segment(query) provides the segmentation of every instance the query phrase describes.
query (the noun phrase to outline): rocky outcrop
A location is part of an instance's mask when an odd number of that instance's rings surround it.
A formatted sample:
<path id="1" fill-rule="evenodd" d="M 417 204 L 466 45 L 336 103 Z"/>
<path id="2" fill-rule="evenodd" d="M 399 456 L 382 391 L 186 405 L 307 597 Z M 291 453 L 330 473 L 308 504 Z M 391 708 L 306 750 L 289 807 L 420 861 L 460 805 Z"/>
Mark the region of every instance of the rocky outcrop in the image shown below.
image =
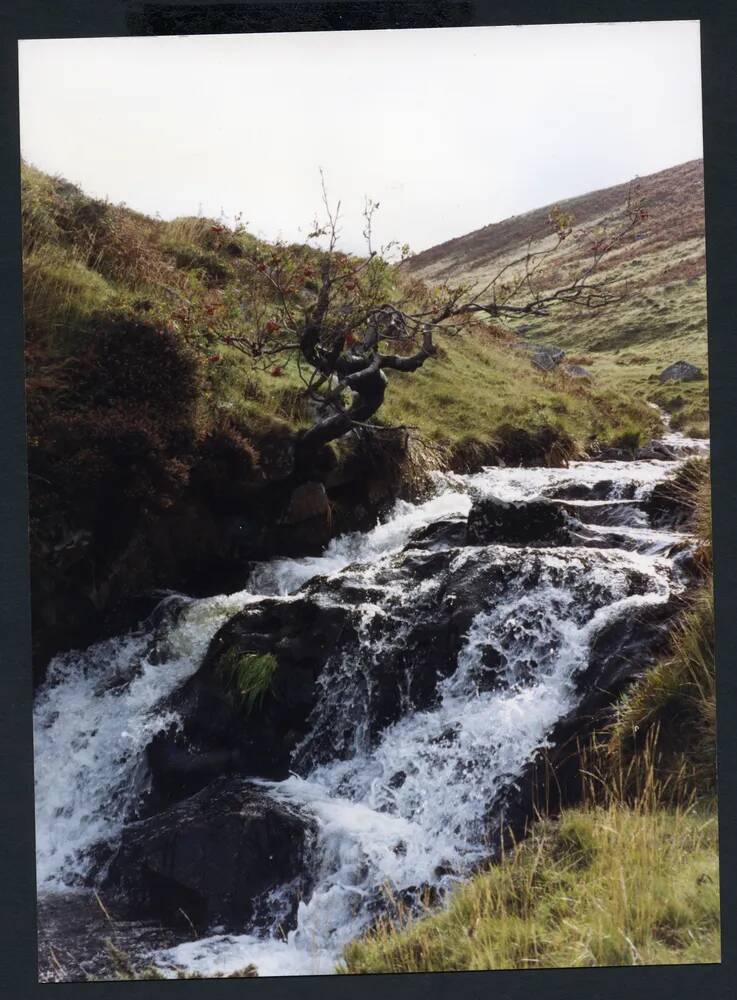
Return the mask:
<path id="1" fill-rule="evenodd" d="M 221 778 L 196 795 L 155 816 L 127 826 L 119 848 L 102 883 L 102 891 L 111 899 L 120 913 L 152 917 L 171 924 L 189 921 L 202 933 L 215 923 L 240 929 L 247 922 L 259 922 L 260 904 L 272 889 L 284 889 L 281 894 L 285 927 L 293 918 L 299 898 L 307 889 L 308 856 L 315 831 L 314 822 L 294 808 L 270 798 L 263 789 L 237 778 Z M 268 914 L 269 924 L 274 918 L 273 911 Z"/>
<path id="2" fill-rule="evenodd" d="M 566 517 L 560 506 L 545 498 L 526 501 L 508 502 L 495 497 L 486 496 L 475 499 L 468 517 L 467 530 L 467 542 L 474 545 L 499 543 L 527 545 L 540 542 L 559 543 L 565 539 Z"/>

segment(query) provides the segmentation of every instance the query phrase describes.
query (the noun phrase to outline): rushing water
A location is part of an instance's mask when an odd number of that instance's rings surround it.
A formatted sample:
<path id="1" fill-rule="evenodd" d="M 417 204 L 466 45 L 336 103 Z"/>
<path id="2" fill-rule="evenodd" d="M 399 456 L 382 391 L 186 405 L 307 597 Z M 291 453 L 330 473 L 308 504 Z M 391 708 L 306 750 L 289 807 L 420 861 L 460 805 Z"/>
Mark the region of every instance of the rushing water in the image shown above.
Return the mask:
<path id="1" fill-rule="evenodd" d="M 642 506 L 654 484 L 675 470 L 677 461 L 573 463 L 566 469 L 487 469 L 473 476 L 439 475 L 435 496 L 421 504 L 398 503 L 390 518 L 369 532 L 336 538 L 320 557 L 276 560 L 257 567 L 245 591 L 208 599 L 166 598 L 147 627 L 54 660 L 35 708 L 37 875 L 40 898 L 48 901 L 81 891 L 103 849 L 114 849 L 147 783 L 145 750 L 152 737 L 177 720 L 166 706 L 168 696 L 196 671 L 217 628 L 248 604 L 274 594 L 287 601 L 306 583 L 319 577 L 334 581 L 336 600 L 355 583 L 365 596 L 357 610 L 364 639 L 351 654 L 331 657 L 321 676 L 321 696 L 307 736 L 295 755 L 295 773 L 283 782 L 262 783 L 270 795 L 298 806 L 317 820 L 312 892 L 299 903 L 296 925 L 287 934 L 244 928 L 242 934 L 217 933 L 152 953 L 161 968 L 227 973 L 254 962 L 262 975 L 332 972 L 344 945 L 367 927 L 383 895 L 430 886 L 441 893 L 488 853 L 486 817 L 490 806 L 546 741 L 554 724 L 576 704 L 575 678 L 587 664 L 592 641 L 606 623 L 668 600 L 683 585 L 672 558 L 684 535 L 651 528 Z M 450 573 L 463 569 L 464 560 L 474 559 L 498 566 L 500 585 L 478 609 L 464 637 L 454 670 L 439 683 L 437 703 L 422 711 L 407 710 L 374 739 L 363 724 L 358 679 L 369 675 L 369 663 L 403 641 L 402 609 L 431 596 L 436 579 L 409 580 L 400 555 L 419 529 L 467 514 L 478 493 L 514 500 L 546 495 L 564 497 L 569 513 L 582 523 L 582 544 L 553 547 L 467 546 L 452 551 Z M 351 738 L 325 760 L 325 735 L 348 730 Z M 686 454 L 701 451 L 700 444 L 670 434 L 668 444 Z M 494 684 L 486 683 L 488 650 L 498 653 Z"/>

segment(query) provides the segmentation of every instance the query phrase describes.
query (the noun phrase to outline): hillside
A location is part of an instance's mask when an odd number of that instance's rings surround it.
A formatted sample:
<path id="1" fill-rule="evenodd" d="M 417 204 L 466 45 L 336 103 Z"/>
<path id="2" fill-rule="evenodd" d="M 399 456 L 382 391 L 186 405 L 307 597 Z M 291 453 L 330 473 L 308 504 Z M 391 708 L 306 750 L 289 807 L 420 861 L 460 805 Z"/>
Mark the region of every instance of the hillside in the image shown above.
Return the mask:
<path id="1" fill-rule="evenodd" d="M 118 603 L 155 586 L 184 587 L 199 593 L 221 588 L 229 571 L 242 578 L 249 559 L 318 549 L 334 534 L 367 527 L 396 495 L 417 495 L 432 468 L 475 469 L 485 462 L 554 464 L 599 445 L 642 444 L 660 426 L 657 416 L 639 397 L 610 386 L 539 372 L 516 350 L 508 332 L 481 321 L 439 338 L 437 356 L 412 375 L 390 371 L 387 398 L 377 417 L 383 433 L 356 432 L 324 449 L 320 466 L 311 469 L 313 508 L 295 501 L 294 441 L 314 417 L 295 361 L 264 367 L 235 350 L 226 334 L 267 318 L 276 301 L 259 291 L 261 274 L 276 256 L 304 275 L 320 263 L 317 249 L 266 244 L 243 229 L 205 218 L 153 219 L 121 206 L 90 198 L 75 185 L 22 166 L 24 292 L 34 609 L 38 660 L 77 637 L 76 624 L 102 621 Z M 377 258 L 365 275 L 387 298 L 427 296 L 427 287 Z M 298 511 L 312 516 L 293 525 Z"/>
<path id="2" fill-rule="evenodd" d="M 703 161 L 696 160 L 638 179 L 649 217 L 646 224 L 604 263 L 608 274 L 629 284 L 628 300 L 593 312 L 566 308 L 547 318 L 532 318 L 511 327 L 526 338 L 552 343 L 565 349 L 575 360 L 587 367 L 598 384 L 645 396 L 673 413 L 673 426 L 699 434 L 708 433 L 708 394 L 706 382 L 686 383 L 662 387 L 652 380 L 667 365 L 680 359 L 707 368 Z M 449 282 L 482 286 L 509 261 L 523 253 L 530 240 L 533 252 L 545 245 L 548 215 L 553 206 L 546 206 L 463 235 L 415 255 L 402 265 L 406 273 L 430 283 Z M 560 208 L 573 216 L 573 226 L 593 229 L 610 221 L 625 203 L 631 186 L 625 183 L 558 203 Z M 553 259 L 544 287 L 555 288 L 581 263 L 581 250 L 574 241 L 563 244 Z"/>

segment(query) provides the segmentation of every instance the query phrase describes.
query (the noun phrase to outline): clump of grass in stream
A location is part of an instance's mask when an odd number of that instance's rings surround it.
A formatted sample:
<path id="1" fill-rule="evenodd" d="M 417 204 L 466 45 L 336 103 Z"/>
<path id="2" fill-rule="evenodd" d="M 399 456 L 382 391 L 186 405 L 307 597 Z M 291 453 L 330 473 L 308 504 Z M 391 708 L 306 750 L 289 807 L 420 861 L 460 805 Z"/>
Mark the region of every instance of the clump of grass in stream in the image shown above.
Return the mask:
<path id="1" fill-rule="evenodd" d="M 243 653 L 235 649 L 230 649 L 219 657 L 217 669 L 231 696 L 242 708 L 247 715 L 261 707 L 266 696 L 271 689 L 273 681 L 278 665 L 276 657 L 269 653 Z"/>

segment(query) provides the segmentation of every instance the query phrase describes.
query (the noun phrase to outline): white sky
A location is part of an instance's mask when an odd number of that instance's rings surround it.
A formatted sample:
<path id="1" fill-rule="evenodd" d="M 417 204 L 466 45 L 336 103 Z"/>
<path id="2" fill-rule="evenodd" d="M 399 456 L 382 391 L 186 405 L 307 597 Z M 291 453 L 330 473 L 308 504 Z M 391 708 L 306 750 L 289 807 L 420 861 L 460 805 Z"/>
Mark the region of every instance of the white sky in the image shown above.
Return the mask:
<path id="1" fill-rule="evenodd" d="M 343 248 L 360 252 L 364 194 L 382 202 L 375 229 L 380 243 L 396 238 L 416 251 L 514 214 L 702 156 L 699 22 L 640 23 L 243 35 L 22 41 L 20 45 L 21 146 L 24 158 L 44 170 L 66 176 L 91 194 L 166 218 L 195 214 L 232 217 L 241 210 L 250 230 L 267 238 L 302 239 L 320 206 L 319 166 L 325 170 L 331 200 L 343 199 Z"/>

